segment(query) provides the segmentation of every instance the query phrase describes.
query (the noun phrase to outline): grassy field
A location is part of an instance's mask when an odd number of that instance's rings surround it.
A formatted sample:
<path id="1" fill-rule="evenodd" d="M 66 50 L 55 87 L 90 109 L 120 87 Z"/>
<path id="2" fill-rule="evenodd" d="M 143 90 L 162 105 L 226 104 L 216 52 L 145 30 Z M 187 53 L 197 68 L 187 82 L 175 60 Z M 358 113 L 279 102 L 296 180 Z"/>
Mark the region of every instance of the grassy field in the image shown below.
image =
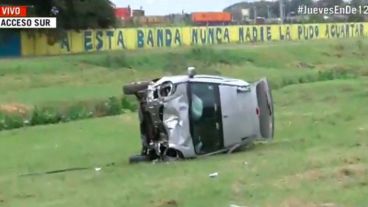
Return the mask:
<path id="1" fill-rule="evenodd" d="M 342 206 L 363 207 L 368 206 L 368 99 L 368 40 L 341 40 L 336 41 L 322 41 L 278 43 L 263 45 L 227 46 L 199 49 L 183 49 L 133 52 L 128 54 L 119 52 L 70 56 L 0 60 L 0 104 L 22 104 L 29 105 L 63 101 L 73 101 L 105 97 L 121 94 L 121 85 L 129 81 L 153 77 L 165 74 L 175 74 L 185 70 L 185 66 L 194 65 L 204 72 L 255 80 L 264 76 L 270 79 L 275 89 L 273 93 L 276 113 L 276 136 L 272 143 L 258 143 L 243 152 L 169 164 L 153 164 L 129 165 L 126 159 L 139 150 L 138 126 L 136 113 L 127 113 L 121 116 L 86 120 L 54 125 L 40 126 L 0 132 L 0 206 L 97 206 L 197 207 L 208 206 L 220 207 L 233 205 L 253 207 L 331 207 Z M 103 167 L 101 171 L 89 170 L 50 175 L 23 177 L 17 176 L 25 173 L 46 171 L 74 167 L 100 167 L 111 162 L 116 162 L 115 166 Z M 220 173 L 215 179 L 207 176 L 215 171 Z"/>

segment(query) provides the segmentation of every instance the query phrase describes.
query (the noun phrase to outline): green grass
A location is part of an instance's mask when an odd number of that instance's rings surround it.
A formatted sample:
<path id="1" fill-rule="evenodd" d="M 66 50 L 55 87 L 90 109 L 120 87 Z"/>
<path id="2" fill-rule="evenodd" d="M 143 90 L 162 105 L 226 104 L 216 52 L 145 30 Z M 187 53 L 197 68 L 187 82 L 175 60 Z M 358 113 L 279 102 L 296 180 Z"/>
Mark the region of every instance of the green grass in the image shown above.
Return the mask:
<path id="1" fill-rule="evenodd" d="M 153 78 L 165 74 L 185 74 L 187 66 L 196 66 L 202 73 L 221 74 L 254 80 L 267 75 L 277 85 L 282 85 L 283 79 L 293 79 L 297 80 L 304 75 L 315 75 L 318 70 L 340 70 L 353 71 L 357 73 L 365 73 L 368 44 L 366 40 L 332 40 L 330 41 L 280 42 L 263 45 L 235 45 L 225 46 L 221 45 L 207 48 L 179 48 L 170 50 L 166 49 L 155 51 L 151 50 L 147 51 L 98 53 L 55 57 L 44 57 L 17 59 L 0 59 L 0 104 L 11 103 L 41 104 L 47 102 L 74 100 L 78 99 L 83 100 L 87 98 L 103 98 L 121 94 L 121 86 L 125 83 L 136 80 Z"/>
<path id="2" fill-rule="evenodd" d="M 318 41 L 257 46 L 221 46 L 205 50 L 201 58 L 190 56 L 192 49 L 178 49 L 173 51 L 135 52 L 126 56 L 137 60 L 141 57 L 170 54 L 178 58 L 183 54 L 185 62 L 196 61 L 200 67 L 210 63 L 212 70 L 207 71 L 252 80 L 266 75 L 278 87 L 274 92 L 276 119 L 276 136 L 272 143 L 259 143 L 244 151 L 230 155 L 220 155 L 207 158 L 167 164 L 151 164 L 129 165 L 127 160 L 130 155 L 138 152 L 140 148 L 137 115 L 132 113 L 114 117 L 86 120 L 56 125 L 40 126 L 0 132 L 0 206 L 138 206 L 163 207 L 168 206 L 193 207 L 209 206 L 220 207 L 235 204 L 242 206 L 268 206 L 273 207 L 296 206 L 343 206 L 362 207 L 368 205 L 368 134 L 367 109 L 368 98 L 367 57 L 356 44 L 356 40 L 338 41 Z M 138 65 L 131 68 L 86 67 L 84 78 L 79 78 L 82 72 L 73 64 L 82 60 L 102 58 L 110 53 L 75 56 L 39 58 L 18 60 L 0 60 L 11 68 L 21 65 L 18 72 L 4 70 L 1 63 L 0 71 L 5 71 L 0 81 L 1 103 L 17 102 L 31 104 L 80 98 L 85 99 L 120 93 L 120 85 L 127 81 L 167 73 L 164 66 L 168 60 L 152 63 L 152 70 Z M 115 166 L 103 168 L 100 172 L 89 170 L 44 176 L 17 177 L 21 174 L 75 167 L 99 167 L 111 162 L 116 162 Z M 355 76 L 344 77 L 336 76 L 334 80 L 318 79 L 318 71 L 344 71 Z M 49 67 L 33 75 L 25 66 L 34 64 Z M 35 82 L 11 82 L 12 77 L 27 79 L 29 75 L 40 80 Z M 218 53 L 233 56 L 230 63 L 220 62 L 221 57 L 216 57 Z M 314 82 L 299 84 L 299 78 L 313 77 Z M 218 178 L 208 178 L 209 173 L 219 172 Z M 249 59 L 239 61 L 237 56 L 242 56 Z M 68 77 L 64 81 L 62 73 Z M 66 64 L 64 68 L 57 64 Z M 294 84 L 285 84 L 288 80 Z"/>

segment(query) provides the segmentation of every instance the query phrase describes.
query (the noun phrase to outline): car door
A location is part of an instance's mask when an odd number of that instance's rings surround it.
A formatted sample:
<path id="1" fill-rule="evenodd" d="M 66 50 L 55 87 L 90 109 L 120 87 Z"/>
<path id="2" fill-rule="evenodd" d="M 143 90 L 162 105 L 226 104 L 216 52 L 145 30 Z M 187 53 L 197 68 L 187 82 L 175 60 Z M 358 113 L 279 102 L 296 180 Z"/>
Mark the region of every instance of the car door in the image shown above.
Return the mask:
<path id="1" fill-rule="evenodd" d="M 274 108 L 272 94 L 271 88 L 267 79 L 261 79 L 260 81 L 256 82 L 255 87 L 256 85 L 256 93 L 259 110 L 259 122 L 260 134 L 263 138 L 268 139 L 269 139 L 273 138 L 274 134 Z"/>
<path id="2" fill-rule="evenodd" d="M 217 84 L 209 83 L 193 82 L 189 84 L 189 90 L 188 88 L 190 111 L 189 115 L 190 117 L 191 133 L 195 150 L 197 154 L 205 154 L 217 151 L 223 148 L 223 138 L 221 118 L 221 108 L 219 96 L 219 89 Z"/>
<path id="3" fill-rule="evenodd" d="M 249 86 L 219 85 L 222 110 L 223 133 L 224 135 L 224 146 L 229 147 L 235 144 L 237 144 L 251 137 L 255 137 L 259 134 L 258 129 L 258 123 L 254 121 L 258 119 L 256 111 L 257 103 L 252 94 L 251 87 Z"/>

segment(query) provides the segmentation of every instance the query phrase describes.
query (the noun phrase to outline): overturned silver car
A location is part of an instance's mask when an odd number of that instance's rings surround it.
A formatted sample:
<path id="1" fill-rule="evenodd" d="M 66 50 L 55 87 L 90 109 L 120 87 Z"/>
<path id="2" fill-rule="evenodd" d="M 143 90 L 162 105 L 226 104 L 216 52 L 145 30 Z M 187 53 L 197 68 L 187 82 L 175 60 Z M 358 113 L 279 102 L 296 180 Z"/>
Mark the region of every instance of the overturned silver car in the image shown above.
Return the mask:
<path id="1" fill-rule="evenodd" d="M 274 109 L 270 86 L 266 78 L 251 84 L 241 80 L 217 76 L 205 75 L 195 75 L 195 68 L 188 68 L 188 75 L 164 77 L 150 81 L 132 83 L 123 87 L 125 95 L 135 95 L 139 102 L 139 112 L 142 147 L 140 155 L 130 157 L 130 163 L 144 161 L 182 159 L 233 151 L 238 148 L 248 144 L 258 138 L 266 140 L 272 139 L 274 134 Z"/>

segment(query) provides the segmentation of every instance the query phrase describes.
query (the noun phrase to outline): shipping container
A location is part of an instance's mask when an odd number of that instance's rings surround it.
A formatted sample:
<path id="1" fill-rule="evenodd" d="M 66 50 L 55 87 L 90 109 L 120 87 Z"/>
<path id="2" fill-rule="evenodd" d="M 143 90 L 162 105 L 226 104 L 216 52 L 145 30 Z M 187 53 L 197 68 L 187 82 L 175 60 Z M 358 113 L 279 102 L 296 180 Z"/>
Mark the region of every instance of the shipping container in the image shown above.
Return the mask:
<path id="1" fill-rule="evenodd" d="M 230 23 L 232 20 L 232 14 L 227 12 L 196 12 L 192 13 L 192 22 L 197 23 Z"/>
<path id="2" fill-rule="evenodd" d="M 143 26 L 147 26 L 164 25 L 162 26 L 170 24 L 170 19 L 168 17 L 162 16 L 144 16 L 142 17 L 134 17 L 133 20 L 136 25 Z"/>
<path id="3" fill-rule="evenodd" d="M 130 19 L 131 15 L 131 8 L 129 7 L 125 8 L 115 8 L 115 15 L 118 19 L 122 20 L 126 20 Z"/>

